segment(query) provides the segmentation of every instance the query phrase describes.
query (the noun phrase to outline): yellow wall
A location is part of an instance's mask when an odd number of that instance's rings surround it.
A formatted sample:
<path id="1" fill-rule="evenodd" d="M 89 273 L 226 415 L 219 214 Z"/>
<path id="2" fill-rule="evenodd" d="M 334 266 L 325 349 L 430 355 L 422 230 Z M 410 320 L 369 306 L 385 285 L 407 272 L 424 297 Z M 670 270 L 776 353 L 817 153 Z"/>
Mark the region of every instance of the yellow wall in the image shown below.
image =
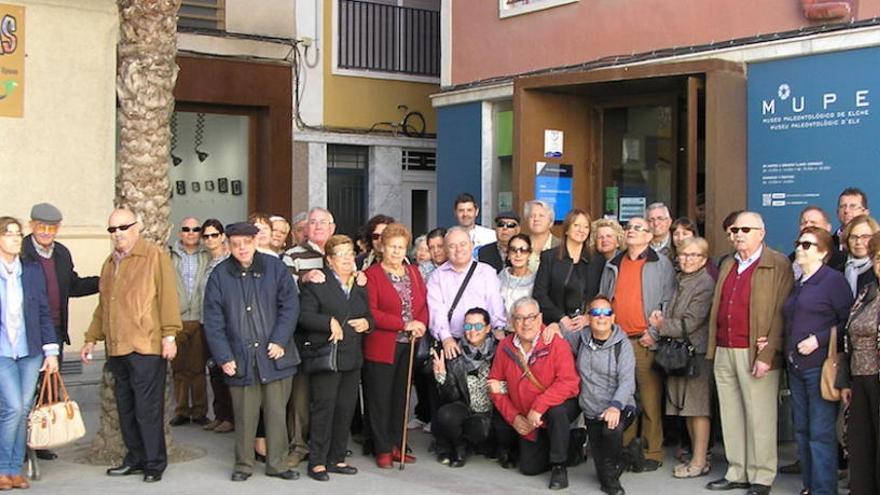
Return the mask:
<path id="1" fill-rule="evenodd" d="M 401 121 L 402 115 L 396 107 L 401 104 L 409 106 L 409 111 L 418 111 L 425 117 L 427 133 L 436 133 L 436 115 L 428 96 L 439 91 L 439 84 L 431 84 L 335 75 L 332 72 L 332 38 L 328 38 L 325 43 L 323 63 L 324 89 L 324 125 L 334 127 L 369 128 L 373 123 L 381 121 Z M 324 32 L 337 37 L 336 29 L 332 24 L 332 11 L 335 0 L 324 0 Z"/>

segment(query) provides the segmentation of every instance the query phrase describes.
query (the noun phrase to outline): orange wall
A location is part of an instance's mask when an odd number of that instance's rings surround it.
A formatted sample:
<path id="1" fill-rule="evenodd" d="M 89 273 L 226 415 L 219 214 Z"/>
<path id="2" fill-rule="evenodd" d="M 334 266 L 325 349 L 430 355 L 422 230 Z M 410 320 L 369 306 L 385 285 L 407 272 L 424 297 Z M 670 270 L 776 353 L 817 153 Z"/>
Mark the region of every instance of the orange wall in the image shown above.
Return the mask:
<path id="1" fill-rule="evenodd" d="M 498 0 L 452 0 L 452 49 L 453 53 L 452 84 L 456 85 L 501 75 L 511 75 L 531 70 L 582 63 L 611 55 L 626 55 L 662 48 L 703 44 L 760 34 L 792 30 L 812 24 L 802 15 L 801 0 L 585 0 L 541 11 L 500 19 L 498 13 Z M 880 0 L 852 0 L 857 20 L 880 16 Z"/>

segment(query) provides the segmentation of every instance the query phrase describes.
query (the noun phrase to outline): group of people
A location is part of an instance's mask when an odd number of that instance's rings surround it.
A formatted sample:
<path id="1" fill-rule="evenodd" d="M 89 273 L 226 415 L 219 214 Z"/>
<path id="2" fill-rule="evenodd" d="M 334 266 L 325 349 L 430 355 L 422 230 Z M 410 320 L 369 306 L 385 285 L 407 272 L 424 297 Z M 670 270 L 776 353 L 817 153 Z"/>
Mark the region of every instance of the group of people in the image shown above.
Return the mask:
<path id="1" fill-rule="evenodd" d="M 372 217 L 356 240 L 336 233 L 332 212 L 316 207 L 292 220 L 255 213 L 248 220 L 225 226 L 215 219 L 184 218 L 172 246 L 162 248 L 140 237 L 141 221 L 130 209 L 114 209 L 107 226 L 114 247 L 97 277 L 79 278 L 66 248 L 54 240 L 62 215 L 52 204 L 34 205 L 28 238 L 16 219 L 0 217 L 0 362 L 13 386 L 0 389 L 5 410 L 0 451 L 0 489 L 23 486 L 24 422 L 40 370 L 55 371 L 67 336 L 67 298 L 101 292 L 81 353 L 83 362 L 91 361 L 97 341 L 105 342 L 127 455 L 108 475 L 142 474 L 145 481 L 161 481 L 167 462 L 162 427 L 166 361 L 171 361 L 176 403 L 171 425 L 196 424 L 219 433 L 235 432 L 233 481 L 246 481 L 262 461 L 267 475 L 289 480 L 300 477 L 294 468 L 307 458 L 307 476 L 319 481 L 359 472 L 347 460 L 352 423 L 360 424 L 365 445 L 380 469 L 417 461 L 404 440 L 411 387 L 417 392 L 416 416 L 430 426 L 437 461 L 454 468 L 464 466 L 471 455 L 482 454 L 530 476 L 550 471 L 549 488 L 568 487 L 567 468 L 580 462 L 587 443 L 602 491 L 622 495 L 621 473 L 655 471 L 664 464 L 664 417 L 682 417 L 688 444 L 677 450 L 672 476 L 691 479 L 710 473 L 713 410 L 718 412 L 728 467 L 724 477 L 706 484 L 708 490 L 745 489 L 749 495 L 769 494 L 777 472 L 777 396 L 782 378 L 790 391 L 804 495 L 837 494 L 838 448 L 848 453 L 851 494 L 880 494 L 880 319 L 880 226 L 869 215 L 865 193 L 852 187 L 839 195 L 839 230 L 819 206 L 802 210 L 789 257 L 765 245 L 765 223 L 755 211 L 732 212 L 722 223 L 730 244 L 714 251 L 729 253 L 714 260 L 696 222 L 686 218 L 673 219 L 667 206 L 656 202 L 624 224 L 576 208 L 566 213 L 557 237 L 551 232 L 556 215 L 551 205 L 537 200 L 525 202 L 523 216 L 509 210 L 494 216 L 494 230 L 478 225 L 479 207 L 472 195 L 462 193 L 453 204 L 457 225 L 418 237 L 386 214 Z M 842 404 L 822 397 L 823 364 L 835 343 L 841 354 L 835 386 L 842 392 Z M 658 352 L 677 343 L 690 349 L 687 373 L 666 373 L 655 362 Z M 842 408 L 848 408 L 845 436 L 838 437 L 836 423 Z M 208 419 L 208 386 L 213 393 L 213 419 Z"/>

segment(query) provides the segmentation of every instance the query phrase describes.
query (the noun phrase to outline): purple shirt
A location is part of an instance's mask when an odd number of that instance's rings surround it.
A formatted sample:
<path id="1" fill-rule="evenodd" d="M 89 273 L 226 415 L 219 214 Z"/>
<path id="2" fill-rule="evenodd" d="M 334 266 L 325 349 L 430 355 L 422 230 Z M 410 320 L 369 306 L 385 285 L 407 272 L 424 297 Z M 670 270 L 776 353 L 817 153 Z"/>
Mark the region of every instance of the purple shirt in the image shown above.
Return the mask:
<path id="1" fill-rule="evenodd" d="M 433 272 L 427 284 L 427 297 L 430 319 L 430 329 L 433 336 L 439 340 L 451 337 L 460 338 L 463 334 L 464 315 L 470 308 L 479 307 L 484 309 L 491 315 L 491 327 L 505 327 L 507 323 L 504 304 L 501 294 L 500 284 L 495 269 L 486 263 L 479 263 L 457 305 L 450 322 L 447 315 L 450 307 L 469 269 L 458 272 L 453 269 L 451 262 L 447 261 Z"/>

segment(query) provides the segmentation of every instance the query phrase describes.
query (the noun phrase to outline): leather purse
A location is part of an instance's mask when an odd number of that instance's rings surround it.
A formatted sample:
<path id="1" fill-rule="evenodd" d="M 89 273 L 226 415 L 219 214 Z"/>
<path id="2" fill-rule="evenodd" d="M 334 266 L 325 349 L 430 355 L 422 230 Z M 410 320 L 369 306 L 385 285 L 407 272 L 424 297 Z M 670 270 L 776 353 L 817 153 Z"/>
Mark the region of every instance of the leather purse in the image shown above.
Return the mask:
<path id="1" fill-rule="evenodd" d="M 682 338 L 662 337 L 657 341 L 657 348 L 654 358 L 654 367 L 666 374 L 668 376 L 689 377 L 696 377 L 699 373 L 699 369 L 696 365 L 696 351 L 690 340 L 684 320 L 683 318 L 681 322 L 682 328 Z"/>
<path id="2" fill-rule="evenodd" d="M 316 347 L 312 342 L 307 341 L 302 345 L 300 353 L 302 361 L 302 371 L 308 374 L 323 372 L 334 372 L 338 371 L 337 360 L 338 342 L 327 343 Z"/>
<path id="3" fill-rule="evenodd" d="M 29 416 L 28 421 L 27 444 L 31 449 L 51 449 L 71 443 L 85 436 L 86 431 L 78 403 L 70 399 L 59 372 L 50 373 L 44 373 L 37 404 Z"/>
<path id="4" fill-rule="evenodd" d="M 828 401 L 839 401 L 841 398 L 841 390 L 835 387 L 835 383 L 839 358 L 837 350 L 837 326 L 831 328 L 828 354 L 822 365 L 821 374 L 820 389 L 822 398 Z"/>

